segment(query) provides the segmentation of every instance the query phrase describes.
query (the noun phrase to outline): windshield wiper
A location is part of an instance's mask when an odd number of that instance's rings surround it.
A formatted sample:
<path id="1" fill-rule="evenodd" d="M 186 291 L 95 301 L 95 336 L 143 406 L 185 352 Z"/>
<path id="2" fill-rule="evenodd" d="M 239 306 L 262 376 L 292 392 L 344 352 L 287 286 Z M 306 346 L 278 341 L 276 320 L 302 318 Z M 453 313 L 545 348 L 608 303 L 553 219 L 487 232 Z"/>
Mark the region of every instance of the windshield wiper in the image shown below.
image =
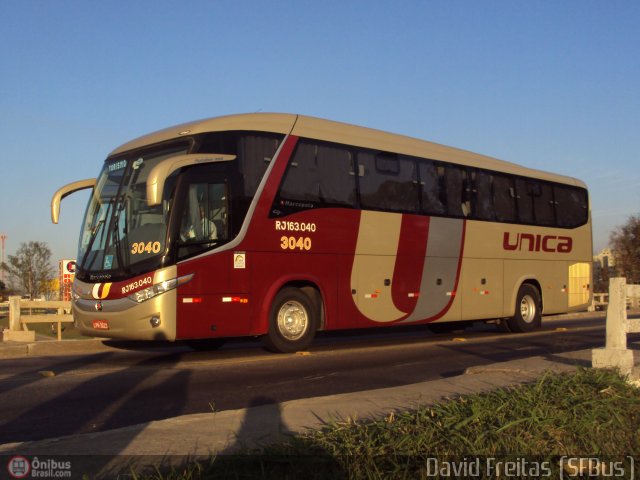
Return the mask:
<path id="1" fill-rule="evenodd" d="M 94 257 L 89 265 L 85 265 L 85 263 L 88 259 L 89 254 L 94 243 L 98 235 L 98 230 L 100 230 L 100 227 L 104 225 L 105 221 L 104 217 L 98 221 L 94 226 L 91 231 L 91 237 L 87 245 L 85 253 L 81 260 L 80 265 L 83 269 L 88 271 L 93 264 L 97 256 L 98 255 L 94 255 Z M 107 208 L 107 215 L 109 208 Z"/>
<path id="2" fill-rule="evenodd" d="M 112 241 L 115 248 L 117 261 L 119 267 L 123 272 L 128 274 L 129 270 L 128 265 L 125 265 L 123 254 L 121 249 L 122 247 L 121 241 L 118 229 L 119 219 L 119 212 L 114 215 L 114 221 L 113 223 L 114 227 L 112 231 Z"/>

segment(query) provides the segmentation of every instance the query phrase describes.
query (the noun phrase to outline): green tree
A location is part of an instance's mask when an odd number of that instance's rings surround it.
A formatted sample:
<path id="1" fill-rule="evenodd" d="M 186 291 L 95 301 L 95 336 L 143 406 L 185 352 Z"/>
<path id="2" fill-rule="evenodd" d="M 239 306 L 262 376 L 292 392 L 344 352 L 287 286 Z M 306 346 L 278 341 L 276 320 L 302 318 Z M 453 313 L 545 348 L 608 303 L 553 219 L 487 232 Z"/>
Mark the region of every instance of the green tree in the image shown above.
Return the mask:
<path id="1" fill-rule="evenodd" d="M 611 233 L 610 240 L 611 247 L 614 254 L 617 269 L 619 275 L 626 277 L 628 284 L 640 284 L 640 216 L 631 216 L 625 225 L 619 226 Z"/>
<path id="2" fill-rule="evenodd" d="M 46 292 L 48 283 L 53 276 L 53 270 L 51 264 L 51 251 L 45 242 L 32 241 L 27 243 L 21 243 L 20 247 L 15 255 L 8 255 L 8 261 L 1 266 L 10 276 L 14 285 L 20 290 L 28 294 L 33 299 L 38 298 L 40 294 Z"/>

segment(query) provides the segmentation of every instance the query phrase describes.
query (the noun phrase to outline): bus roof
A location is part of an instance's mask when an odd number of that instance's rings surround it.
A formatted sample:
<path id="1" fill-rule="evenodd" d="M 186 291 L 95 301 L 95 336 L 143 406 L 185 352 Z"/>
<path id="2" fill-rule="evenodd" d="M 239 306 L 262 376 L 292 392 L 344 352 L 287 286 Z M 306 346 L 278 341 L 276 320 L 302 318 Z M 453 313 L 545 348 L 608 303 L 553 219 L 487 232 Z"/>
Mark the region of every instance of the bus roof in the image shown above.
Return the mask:
<path id="1" fill-rule="evenodd" d="M 574 185 L 586 188 L 585 183 L 575 178 L 534 169 L 527 168 L 520 165 L 464 150 L 406 136 L 354 125 L 301 115 L 277 113 L 253 113 L 222 116 L 181 124 L 142 136 L 124 144 L 112 151 L 111 155 L 122 153 L 126 151 L 169 140 L 206 132 L 225 131 L 260 131 L 294 135 L 302 137 L 355 146 L 438 160 L 556 182 Z"/>

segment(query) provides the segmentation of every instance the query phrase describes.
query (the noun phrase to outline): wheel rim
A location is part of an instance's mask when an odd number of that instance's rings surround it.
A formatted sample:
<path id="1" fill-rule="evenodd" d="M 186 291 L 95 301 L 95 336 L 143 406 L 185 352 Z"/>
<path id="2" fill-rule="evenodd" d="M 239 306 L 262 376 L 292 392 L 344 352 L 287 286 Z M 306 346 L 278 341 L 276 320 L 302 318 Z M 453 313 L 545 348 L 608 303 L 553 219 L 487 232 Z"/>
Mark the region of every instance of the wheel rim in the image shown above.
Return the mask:
<path id="1" fill-rule="evenodd" d="M 536 304 L 532 296 L 528 295 L 524 295 L 520 303 L 520 314 L 523 321 L 527 323 L 531 323 L 534 321 L 536 314 Z"/>
<path id="2" fill-rule="evenodd" d="M 308 327 L 309 321 L 308 315 L 306 310 L 302 304 L 296 301 L 287 301 L 279 308 L 277 320 L 278 329 L 281 335 L 288 340 L 298 340 L 304 335 Z"/>

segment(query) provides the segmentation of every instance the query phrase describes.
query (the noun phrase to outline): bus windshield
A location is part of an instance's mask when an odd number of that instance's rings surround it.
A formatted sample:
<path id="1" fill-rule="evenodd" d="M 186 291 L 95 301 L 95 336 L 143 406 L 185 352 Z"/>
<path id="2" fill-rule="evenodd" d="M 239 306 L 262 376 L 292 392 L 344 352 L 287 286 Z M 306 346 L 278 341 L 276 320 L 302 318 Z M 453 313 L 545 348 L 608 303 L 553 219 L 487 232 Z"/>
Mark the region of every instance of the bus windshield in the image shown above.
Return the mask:
<path id="1" fill-rule="evenodd" d="M 89 202 L 81 229 L 78 254 L 78 269 L 90 277 L 109 279 L 131 273 L 131 267 L 147 266 L 151 269 L 158 267 L 161 256 L 165 249 L 170 206 L 171 183 L 173 179 L 169 179 L 162 202 L 152 207 L 148 206 L 146 199 L 146 186 L 147 178 L 152 168 L 166 158 L 186 153 L 188 148 L 188 144 L 180 144 L 112 158 L 107 160 L 98 178 L 92 197 Z"/>

